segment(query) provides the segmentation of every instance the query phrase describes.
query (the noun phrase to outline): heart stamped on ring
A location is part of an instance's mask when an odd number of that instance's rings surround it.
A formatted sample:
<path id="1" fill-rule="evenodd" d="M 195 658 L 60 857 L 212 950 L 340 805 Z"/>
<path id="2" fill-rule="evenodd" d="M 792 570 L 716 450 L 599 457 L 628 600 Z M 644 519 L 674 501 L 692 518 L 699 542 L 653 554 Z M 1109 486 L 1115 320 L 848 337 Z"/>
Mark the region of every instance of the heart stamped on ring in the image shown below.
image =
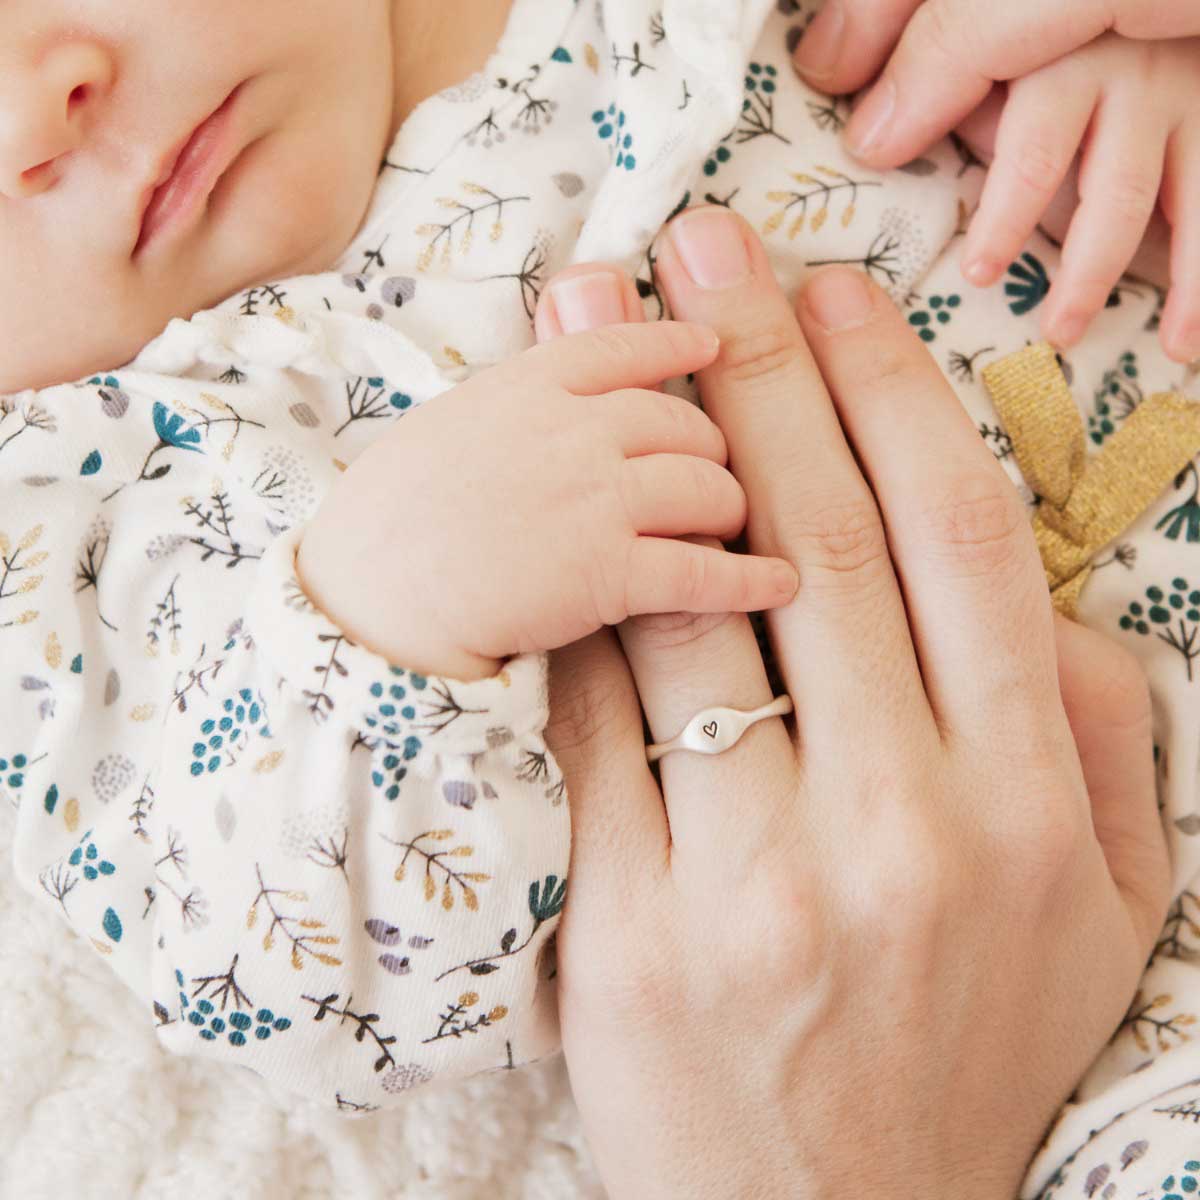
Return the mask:
<path id="1" fill-rule="evenodd" d="M 702 727 L 702 732 L 711 739 L 715 739 L 719 731 L 719 727 L 717 721 L 711 721 Z"/>

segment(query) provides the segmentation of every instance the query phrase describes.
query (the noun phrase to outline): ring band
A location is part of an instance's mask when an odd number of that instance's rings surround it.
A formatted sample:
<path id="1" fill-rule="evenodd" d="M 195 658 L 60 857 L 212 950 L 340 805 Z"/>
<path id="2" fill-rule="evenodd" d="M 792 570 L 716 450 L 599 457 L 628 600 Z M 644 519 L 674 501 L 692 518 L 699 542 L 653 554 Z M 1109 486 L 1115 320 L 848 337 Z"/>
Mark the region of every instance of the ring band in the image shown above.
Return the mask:
<path id="1" fill-rule="evenodd" d="M 795 710 L 790 696 L 783 695 L 759 709 L 747 711 L 718 707 L 703 710 L 695 715 L 680 734 L 669 742 L 646 745 L 647 760 L 652 764 L 673 751 L 685 750 L 707 755 L 721 754 L 735 745 L 752 725 L 771 717 L 788 715 Z"/>

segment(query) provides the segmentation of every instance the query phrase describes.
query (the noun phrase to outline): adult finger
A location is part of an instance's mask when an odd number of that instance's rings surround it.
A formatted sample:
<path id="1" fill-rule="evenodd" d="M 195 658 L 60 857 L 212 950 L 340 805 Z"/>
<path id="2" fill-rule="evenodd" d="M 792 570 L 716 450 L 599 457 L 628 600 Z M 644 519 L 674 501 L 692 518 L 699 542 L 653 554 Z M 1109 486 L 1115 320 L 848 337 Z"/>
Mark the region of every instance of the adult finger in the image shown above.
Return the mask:
<path id="1" fill-rule="evenodd" d="M 986 447 L 936 363 L 905 318 L 865 274 L 848 268 L 830 268 L 811 278 L 796 308 L 840 417 L 883 512 L 927 691 L 942 731 L 987 746 L 1000 738 L 1021 744 L 1056 733 L 1050 717 L 1057 705 L 1051 605 L 1032 530 L 1016 491 Z"/>
<path id="2" fill-rule="evenodd" d="M 698 711 L 717 704 L 747 710 L 759 709 L 773 698 L 763 660 L 751 623 L 743 613 L 690 614 L 680 612 L 633 617 L 619 627 L 620 637 L 640 695 L 653 742 L 665 742 L 676 736 Z M 675 864 L 729 862 L 730 835 L 735 829 L 746 854 L 755 852 L 754 828 L 761 832 L 773 824 L 775 807 L 767 799 L 766 777 L 788 781 L 795 773 L 795 756 L 787 729 L 779 718 L 756 723 L 732 749 L 714 758 L 685 753 L 667 755 L 660 768 L 666 789 L 671 843 L 682 853 L 674 858 Z M 754 805 L 723 806 L 717 812 L 694 801 L 701 795 L 754 797 Z M 722 552 L 721 542 L 713 538 L 689 537 L 688 541 L 711 552 Z M 554 323 L 543 319 L 539 308 L 538 329 L 545 336 L 556 336 Z M 555 277 L 541 300 L 545 307 L 560 277 Z M 603 399 L 618 402 L 622 392 Z"/>
<path id="3" fill-rule="evenodd" d="M 1134 92 L 1109 93 L 1101 100 L 1081 166 L 1080 181 L 1081 204 L 1071 223 L 1063 249 L 1062 264 L 1045 307 L 1041 325 L 1046 338 L 1067 349 L 1079 341 L 1096 314 L 1103 309 L 1115 285 L 1121 279 L 1145 235 L 1159 195 L 1169 130 L 1166 121 L 1142 110 L 1145 102 Z"/>
<path id="4" fill-rule="evenodd" d="M 991 286 L 1018 256 L 1067 178 L 1099 97 L 1099 85 L 1090 71 L 1080 86 L 1064 86 L 1075 75 L 1070 59 L 1011 85 L 997 133 L 994 156 L 977 212 L 968 230 L 963 253 L 964 276 L 977 286 Z"/>
<path id="5" fill-rule="evenodd" d="M 721 356 L 699 376 L 705 408 L 725 433 L 732 467 L 749 500 L 748 541 L 753 552 L 786 558 L 799 568 L 802 588 L 795 602 L 767 617 L 779 667 L 797 706 L 803 738 L 840 744 L 851 722 L 866 739 L 907 736 L 914 720 L 932 721 L 911 647 L 908 626 L 876 503 L 850 451 L 825 386 L 788 301 L 780 289 L 760 241 L 740 217 L 725 208 L 692 210 L 673 221 L 661 242 L 656 272 L 674 313 L 713 326 L 722 340 Z"/>
<path id="6" fill-rule="evenodd" d="M 550 720 L 544 735 L 565 780 L 572 821 L 571 892 L 610 898 L 622 895 L 646 873 L 664 872 L 668 863 L 669 837 L 663 800 L 646 762 L 642 716 L 633 682 L 614 632 L 606 629 L 550 655 Z"/>
<path id="7" fill-rule="evenodd" d="M 914 12 L 924 0 L 827 0 L 821 10 L 805 32 L 794 55 L 795 68 L 810 84 L 831 95 L 857 91 L 877 75 Z"/>
<path id="8" fill-rule="evenodd" d="M 1056 616 L 1058 667 L 1062 700 L 1078 751 L 1091 803 L 1093 826 L 1114 881 L 1139 932 L 1142 948 L 1147 958 L 1162 925 L 1170 895 L 1168 854 L 1155 794 L 1150 694 L 1144 672 L 1135 658 L 1095 631 Z"/>
<path id="9" fill-rule="evenodd" d="M 1150 39 L 1185 37 L 1200 33 L 1200 5 L 1163 3 L 1159 0 L 1076 0 L 1058 5 L 1039 0 L 926 0 L 914 14 L 881 77 L 859 105 L 845 131 L 846 145 L 863 161 L 879 169 L 895 167 L 913 159 L 956 126 L 984 99 L 994 82 L 1023 77 L 1090 42 L 1110 29 L 1126 37 Z"/>

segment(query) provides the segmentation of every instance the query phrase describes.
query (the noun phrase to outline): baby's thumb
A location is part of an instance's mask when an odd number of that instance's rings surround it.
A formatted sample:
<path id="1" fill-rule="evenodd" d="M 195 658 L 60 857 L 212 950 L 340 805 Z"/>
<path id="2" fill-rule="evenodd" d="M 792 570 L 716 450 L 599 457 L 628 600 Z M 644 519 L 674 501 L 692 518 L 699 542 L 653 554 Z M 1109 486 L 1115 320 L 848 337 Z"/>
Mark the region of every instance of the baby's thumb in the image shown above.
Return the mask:
<path id="1" fill-rule="evenodd" d="M 535 328 L 539 342 L 546 342 L 563 335 L 588 332 L 610 325 L 644 322 L 645 314 L 635 283 L 623 270 L 603 264 L 581 264 L 562 271 L 552 279 L 541 296 L 535 316 Z"/>
<path id="2" fill-rule="evenodd" d="M 1140 933 L 1144 953 L 1148 956 L 1161 927 L 1170 897 L 1169 859 L 1156 801 L 1150 694 L 1145 674 L 1135 657 L 1101 634 L 1055 614 L 1059 675 L 1063 703 L 1075 740 L 1091 802 L 1094 829 L 1113 878 Z"/>

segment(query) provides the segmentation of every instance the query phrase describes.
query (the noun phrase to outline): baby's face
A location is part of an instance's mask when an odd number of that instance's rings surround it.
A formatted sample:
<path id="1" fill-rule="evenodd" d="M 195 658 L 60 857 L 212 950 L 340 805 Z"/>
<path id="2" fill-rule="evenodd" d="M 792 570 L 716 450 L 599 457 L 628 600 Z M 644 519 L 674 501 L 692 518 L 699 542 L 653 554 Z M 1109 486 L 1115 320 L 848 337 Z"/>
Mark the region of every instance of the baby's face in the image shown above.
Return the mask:
<path id="1" fill-rule="evenodd" d="M 393 100 L 391 0 L 160 0 L 0 0 L 0 394 L 64 382 L 127 362 L 175 316 L 190 316 L 251 284 L 327 268 L 350 242 L 365 212 L 390 137 Z M 232 162 L 208 197 L 141 231 L 148 201 L 175 153 L 236 88 L 210 168 Z"/>

